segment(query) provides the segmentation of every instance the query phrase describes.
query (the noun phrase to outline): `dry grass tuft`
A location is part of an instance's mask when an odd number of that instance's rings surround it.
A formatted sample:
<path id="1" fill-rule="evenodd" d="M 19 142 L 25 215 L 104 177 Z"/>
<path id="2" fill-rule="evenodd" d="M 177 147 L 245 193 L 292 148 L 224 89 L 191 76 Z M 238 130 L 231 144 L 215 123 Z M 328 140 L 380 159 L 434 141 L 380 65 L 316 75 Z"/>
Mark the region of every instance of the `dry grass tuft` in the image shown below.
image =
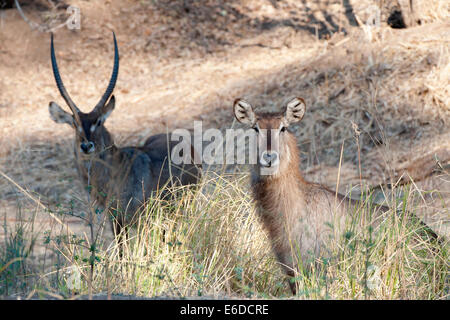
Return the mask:
<path id="1" fill-rule="evenodd" d="M 122 258 L 114 241 L 95 244 L 89 236 L 79 237 L 59 227 L 47 232 L 46 245 L 56 254 L 47 257 L 46 266 L 30 263 L 31 251 L 28 256 L 20 256 L 24 264 L 32 266 L 26 273 L 4 264 L 0 277 L 1 289 L 12 279 L 23 279 L 24 287 L 15 287 L 15 294 L 25 297 L 39 294 L 43 297 L 75 298 L 88 295 L 150 297 L 170 297 L 287 298 L 291 296 L 286 280 L 271 251 L 267 237 L 255 212 L 252 200 L 247 191 L 247 175 L 218 175 L 212 173 L 195 188 L 176 187 L 177 202 L 169 202 L 155 198 L 148 201 L 139 222 L 126 243 Z M 330 240 L 331 257 L 317 262 L 319 266 L 312 273 L 302 272 L 295 277 L 299 288 L 298 299 L 448 299 L 448 242 L 434 243 L 425 237 L 419 224 L 408 222 L 409 209 L 415 211 L 415 197 L 419 197 L 418 192 L 402 187 L 402 197 L 392 197 L 391 207 L 403 208 L 403 216 L 387 214 L 381 226 L 374 230 L 366 227 L 370 221 L 348 220 L 344 230 L 336 230 L 335 240 Z M 92 260 L 95 267 L 92 279 L 89 274 Z M 59 217 L 72 214 L 61 210 Z M 10 250 L 13 246 L 8 242 L 4 248 Z M 371 195 L 367 194 L 361 198 L 370 200 Z M 91 250 L 94 243 L 96 248 L 93 256 Z M 6 277 L 5 268 L 10 272 Z M 373 210 L 369 205 L 365 210 Z"/>

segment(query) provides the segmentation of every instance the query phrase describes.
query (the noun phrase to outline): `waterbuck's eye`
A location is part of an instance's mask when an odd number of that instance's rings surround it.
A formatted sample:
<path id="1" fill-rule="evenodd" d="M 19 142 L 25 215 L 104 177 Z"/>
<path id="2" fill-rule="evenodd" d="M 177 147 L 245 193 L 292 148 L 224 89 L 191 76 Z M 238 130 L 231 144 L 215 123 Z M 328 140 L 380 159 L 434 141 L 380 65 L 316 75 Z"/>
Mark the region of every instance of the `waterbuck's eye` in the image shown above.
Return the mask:
<path id="1" fill-rule="evenodd" d="M 286 127 L 282 127 L 280 131 L 283 132 L 284 132 L 288 129 Z"/>

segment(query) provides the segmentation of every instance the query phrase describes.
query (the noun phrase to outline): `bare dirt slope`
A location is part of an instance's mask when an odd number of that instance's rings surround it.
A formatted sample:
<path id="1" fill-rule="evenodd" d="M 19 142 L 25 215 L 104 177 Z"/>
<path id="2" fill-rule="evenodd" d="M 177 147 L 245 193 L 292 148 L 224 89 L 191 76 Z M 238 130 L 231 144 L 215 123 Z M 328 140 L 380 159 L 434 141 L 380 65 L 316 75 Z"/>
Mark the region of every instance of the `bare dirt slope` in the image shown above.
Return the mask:
<path id="1" fill-rule="evenodd" d="M 228 128 L 233 124 L 232 103 L 235 98 L 242 97 L 269 110 L 278 110 L 292 96 L 303 96 L 309 109 L 302 123 L 294 128 L 302 151 L 302 168 L 308 178 L 335 188 L 342 144 L 344 153 L 339 188 L 341 192 L 360 182 L 357 137 L 360 145 L 362 181 L 370 185 L 404 183 L 415 180 L 414 189 L 440 191 L 423 195 L 423 203 L 427 203 L 426 219 L 442 232 L 448 234 L 450 185 L 448 177 L 450 155 L 449 44 L 450 38 L 449 7 L 442 1 L 436 1 L 436 15 L 429 14 L 421 26 L 405 29 L 391 29 L 384 23 L 379 27 L 363 26 L 369 1 L 258 1 L 254 0 L 228 1 L 90 1 L 72 0 L 64 2 L 81 8 L 81 31 L 72 31 L 62 27 L 55 31 L 55 46 L 61 72 L 66 88 L 81 110 L 86 111 L 93 107 L 105 89 L 112 67 L 113 47 L 111 30 L 116 31 L 121 59 L 119 78 L 115 91 L 118 106 L 106 124 L 120 145 L 142 143 L 146 136 L 180 127 L 191 128 L 194 120 L 202 120 L 204 127 Z M 72 147 L 73 131 L 68 126 L 58 125 L 50 120 L 47 105 L 53 100 L 63 105 L 52 76 L 49 53 L 50 37 L 48 33 L 32 30 L 14 9 L 0 10 L 0 170 L 15 182 L 0 176 L 0 214 L 13 223 L 19 207 L 28 216 L 37 205 L 18 189 L 17 185 L 51 208 L 75 205 L 76 210 L 85 210 L 86 196 L 74 169 Z M 48 17 L 64 22 L 65 11 L 23 5 L 24 14 L 35 21 L 48 23 Z M 44 231 L 53 220 L 39 209 L 38 215 Z M 66 219 L 74 232 L 82 232 L 85 227 L 76 219 Z"/>

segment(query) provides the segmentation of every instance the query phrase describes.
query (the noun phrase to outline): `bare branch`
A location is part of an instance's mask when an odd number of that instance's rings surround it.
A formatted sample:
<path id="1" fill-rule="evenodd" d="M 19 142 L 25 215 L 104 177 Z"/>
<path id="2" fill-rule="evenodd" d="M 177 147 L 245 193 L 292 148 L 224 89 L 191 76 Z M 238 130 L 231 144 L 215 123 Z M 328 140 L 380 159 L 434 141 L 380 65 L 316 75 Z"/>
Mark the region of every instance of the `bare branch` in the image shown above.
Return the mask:
<path id="1" fill-rule="evenodd" d="M 52 32 L 57 29 L 63 27 L 67 24 L 67 21 L 64 22 L 54 27 L 51 27 L 47 25 L 43 24 L 39 24 L 27 18 L 22 9 L 20 5 L 18 0 L 14 0 L 17 9 L 23 20 L 30 26 L 32 30 L 36 29 L 41 32 Z M 52 1 L 51 3 L 54 8 L 58 8 L 57 7 Z"/>
<path id="2" fill-rule="evenodd" d="M 40 25 L 28 19 L 24 13 L 18 1 L 19 0 L 15 0 L 15 4 L 18 11 L 24 21 L 28 24 L 29 24 L 32 30 L 37 29 L 39 29 L 39 31 L 43 31 Z"/>

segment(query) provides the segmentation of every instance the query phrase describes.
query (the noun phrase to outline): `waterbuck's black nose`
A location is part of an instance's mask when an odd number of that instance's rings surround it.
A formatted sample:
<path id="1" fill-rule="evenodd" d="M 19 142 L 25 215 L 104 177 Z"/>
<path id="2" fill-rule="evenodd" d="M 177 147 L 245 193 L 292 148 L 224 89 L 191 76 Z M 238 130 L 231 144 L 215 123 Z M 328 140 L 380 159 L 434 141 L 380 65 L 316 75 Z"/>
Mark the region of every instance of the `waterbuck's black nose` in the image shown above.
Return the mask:
<path id="1" fill-rule="evenodd" d="M 264 151 L 261 156 L 260 162 L 262 166 L 270 167 L 276 165 L 278 162 L 278 152 L 274 151 Z"/>
<path id="2" fill-rule="evenodd" d="M 89 141 L 90 142 L 82 142 L 80 146 L 81 150 L 86 154 L 88 154 L 93 152 L 95 148 L 94 147 L 94 143 Z"/>

